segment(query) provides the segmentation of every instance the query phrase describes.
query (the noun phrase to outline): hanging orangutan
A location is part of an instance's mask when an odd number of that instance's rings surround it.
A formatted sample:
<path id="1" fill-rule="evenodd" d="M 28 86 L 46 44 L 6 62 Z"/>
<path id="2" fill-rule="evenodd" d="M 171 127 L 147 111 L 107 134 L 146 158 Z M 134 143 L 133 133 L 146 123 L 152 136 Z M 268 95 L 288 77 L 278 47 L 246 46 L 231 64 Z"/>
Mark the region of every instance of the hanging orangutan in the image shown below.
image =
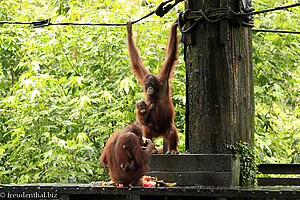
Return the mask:
<path id="1" fill-rule="evenodd" d="M 113 133 L 109 139 L 100 158 L 101 163 L 109 167 L 109 173 L 111 178 L 114 183 L 118 184 L 122 184 L 125 186 L 132 186 L 141 185 L 140 178 L 145 175 L 148 169 L 148 165 L 154 145 L 150 139 L 147 139 L 146 144 L 147 144 L 144 151 L 143 146 L 142 131 L 139 125 L 133 124 L 129 124 L 124 130 Z"/>
<path id="2" fill-rule="evenodd" d="M 142 61 L 139 55 L 138 50 L 134 42 L 132 34 L 132 22 L 127 22 L 127 44 L 131 62 L 131 68 L 137 79 L 143 87 L 145 94 L 145 100 L 146 106 L 155 105 L 155 108 L 150 112 L 148 123 L 142 123 L 143 119 L 136 119 L 141 123 L 144 137 L 151 139 L 161 136 L 168 142 L 168 153 L 174 154 L 178 153 L 178 135 L 177 130 L 174 124 L 174 119 L 175 115 L 174 108 L 170 95 L 170 85 L 169 81 L 172 76 L 172 71 L 174 70 L 177 59 L 178 42 L 177 29 L 177 19 L 172 25 L 170 30 L 169 37 L 166 49 L 166 58 L 158 75 L 158 76 L 149 72 L 142 63 Z M 141 112 L 138 109 L 137 112 Z"/>

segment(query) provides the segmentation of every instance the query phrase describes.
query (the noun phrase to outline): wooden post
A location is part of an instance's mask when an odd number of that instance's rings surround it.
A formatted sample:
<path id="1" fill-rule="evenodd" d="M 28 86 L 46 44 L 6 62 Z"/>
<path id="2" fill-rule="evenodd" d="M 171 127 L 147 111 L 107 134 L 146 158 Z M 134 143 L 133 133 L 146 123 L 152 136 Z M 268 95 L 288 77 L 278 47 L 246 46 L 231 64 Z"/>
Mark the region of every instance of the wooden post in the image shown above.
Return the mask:
<path id="1" fill-rule="evenodd" d="M 252 50 L 252 36 L 251 29 L 243 26 L 238 26 L 227 21 L 223 21 L 216 23 L 211 23 L 204 21 L 198 24 L 191 32 L 185 35 L 185 58 L 187 74 L 187 132 L 186 145 L 189 151 L 194 154 L 215 154 L 230 153 L 226 146 L 240 141 L 244 141 L 253 144 L 254 142 L 254 98 L 253 75 Z M 222 8 L 230 6 L 234 11 L 238 12 L 240 4 L 240 0 L 185 0 L 185 8 L 197 11 L 200 9 L 204 11 L 209 8 Z"/>

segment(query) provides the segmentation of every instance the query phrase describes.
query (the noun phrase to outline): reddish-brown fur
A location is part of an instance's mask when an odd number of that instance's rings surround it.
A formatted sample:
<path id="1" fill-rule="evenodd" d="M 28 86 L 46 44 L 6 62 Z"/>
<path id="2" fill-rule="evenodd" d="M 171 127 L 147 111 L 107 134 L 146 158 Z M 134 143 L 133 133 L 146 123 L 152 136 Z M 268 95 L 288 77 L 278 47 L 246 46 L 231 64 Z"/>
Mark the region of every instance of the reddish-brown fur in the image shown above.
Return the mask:
<path id="1" fill-rule="evenodd" d="M 151 111 L 155 109 L 155 104 L 146 105 L 145 101 L 141 100 L 136 103 L 137 112 L 136 110 L 136 117 L 139 124 L 150 127 L 154 129 L 155 129 L 155 126 L 154 128 L 151 122 L 150 124 L 150 117 Z"/>
<path id="2" fill-rule="evenodd" d="M 140 178 L 147 172 L 148 168 L 148 163 L 150 159 L 152 151 L 154 147 L 153 143 L 149 139 L 147 147 L 144 151 L 142 148 L 142 133 L 141 129 L 138 125 L 132 124 L 127 126 L 124 130 L 117 132 L 113 133 L 109 139 L 100 158 L 100 162 L 109 167 L 109 173 L 111 178 L 114 183 L 118 184 L 122 184 L 125 186 L 132 185 L 136 185 L 140 184 Z M 130 163 L 134 163 L 134 166 L 129 167 Z M 122 166 L 126 166 L 125 169 L 121 167 Z M 126 150 L 123 149 L 125 144 Z"/>
<path id="3" fill-rule="evenodd" d="M 166 49 L 166 58 L 163 64 L 158 76 L 154 74 L 149 73 L 143 64 L 136 47 L 132 35 L 132 26 L 131 22 L 127 22 L 127 41 L 128 49 L 131 61 L 131 68 L 139 82 L 140 82 L 145 90 L 145 101 L 148 106 L 153 103 L 156 105 L 155 109 L 151 111 L 150 118 L 150 122 L 151 126 L 142 125 L 144 137 L 152 139 L 157 137 L 162 136 L 166 139 L 169 145 L 168 150 L 169 153 L 178 153 L 178 135 L 177 130 L 174 124 L 174 119 L 175 115 L 174 108 L 170 95 L 170 91 L 169 80 L 170 79 L 177 60 L 178 39 L 177 32 L 177 28 L 176 21 L 172 24 Z M 155 94 L 150 96 L 145 88 L 145 83 L 146 79 L 151 76 L 156 80 L 157 90 Z"/>

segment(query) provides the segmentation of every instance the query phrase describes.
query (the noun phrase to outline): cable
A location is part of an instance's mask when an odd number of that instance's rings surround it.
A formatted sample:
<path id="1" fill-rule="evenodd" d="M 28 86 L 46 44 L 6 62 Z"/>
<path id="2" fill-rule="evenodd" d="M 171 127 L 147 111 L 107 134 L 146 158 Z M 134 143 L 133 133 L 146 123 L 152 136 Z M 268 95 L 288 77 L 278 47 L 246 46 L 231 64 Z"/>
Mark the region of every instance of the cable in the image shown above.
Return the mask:
<path id="1" fill-rule="evenodd" d="M 252 31 L 257 32 L 264 32 L 279 33 L 287 33 L 296 34 L 300 34 L 300 32 L 299 31 L 295 31 L 283 30 L 271 30 L 267 29 L 269 30 L 263 29 L 252 29 Z"/>
<path id="2" fill-rule="evenodd" d="M 300 3 L 296 3 L 294 4 L 293 4 L 285 6 L 281 6 L 269 9 L 262 10 L 260 11 L 256 11 L 249 13 L 245 13 L 241 14 L 244 16 L 251 15 L 259 14 L 267 12 L 275 11 L 289 8 L 300 6 Z"/>
<path id="3" fill-rule="evenodd" d="M 285 6 L 281 6 L 269 9 L 246 13 L 237 13 L 233 12 L 230 8 L 225 9 L 223 8 L 218 9 L 210 10 L 212 16 L 217 19 L 211 20 L 202 10 L 198 11 L 193 11 L 193 17 L 199 17 L 195 21 L 193 25 L 185 30 L 183 30 L 184 21 L 182 19 L 184 15 L 182 11 L 179 16 L 179 28 L 182 33 L 187 33 L 203 18 L 208 21 L 212 23 L 217 22 L 224 18 L 229 18 L 227 19 L 246 16 L 258 14 L 275 11 L 300 6 L 300 3 L 297 3 Z M 53 25 L 78 25 L 101 26 L 126 26 L 126 23 L 88 23 L 90 22 L 82 23 L 67 22 L 55 23 L 51 23 L 51 18 L 47 19 L 42 19 L 32 22 L 5 21 L 0 21 L 0 24 L 14 24 L 27 25 L 31 25 L 35 28 Z M 158 5 L 157 8 L 146 15 L 132 22 L 134 24 L 154 14 L 158 16 L 163 17 L 167 13 L 180 2 L 185 0 L 177 0 L 172 4 L 167 4 L 174 0 L 166 0 Z M 254 29 L 251 31 L 258 32 L 284 33 L 300 34 L 300 31 L 278 30 Z M 200 17 L 196 16 L 200 14 Z"/>
<path id="4" fill-rule="evenodd" d="M 53 25 L 80 25 L 99 26 L 126 26 L 126 23 L 88 23 L 90 22 L 82 23 L 76 23 L 72 22 L 68 23 L 69 22 L 55 23 L 51 23 L 51 18 L 47 19 L 40 19 L 36 21 L 32 22 L 27 22 L 7 21 L 0 21 L 0 24 L 26 24 L 33 25 L 33 28 L 43 27 Z M 146 18 L 151 16 L 151 15 L 155 14 L 158 16 L 162 17 L 167 13 L 180 2 L 185 1 L 183 0 L 175 0 L 176 1 L 172 4 L 167 4 L 174 0 L 166 0 L 166 1 L 160 3 L 154 11 L 152 11 L 148 14 L 134 21 L 132 21 L 132 24 L 134 24 Z"/>
<path id="5" fill-rule="evenodd" d="M 10 21 L 0 21 L 0 24 L 23 24 L 21 25 L 26 24 L 32 25 L 31 24 L 33 23 L 31 22 L 24 22 Z"/>

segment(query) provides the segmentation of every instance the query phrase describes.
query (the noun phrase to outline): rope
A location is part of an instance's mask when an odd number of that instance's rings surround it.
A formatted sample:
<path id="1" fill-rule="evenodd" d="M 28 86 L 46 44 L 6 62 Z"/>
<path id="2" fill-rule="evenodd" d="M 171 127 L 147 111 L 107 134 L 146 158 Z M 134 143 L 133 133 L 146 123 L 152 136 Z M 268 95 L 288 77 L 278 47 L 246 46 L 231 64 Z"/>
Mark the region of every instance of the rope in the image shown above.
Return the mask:
<path id="1" fill-rule="evenodd" d="M 200 9 L 199 11 L 193 11 L 189 9 L 179 14 L 178 26 L 180 30 L 183 34 L 188 32 L 192 30 L 200 21 L 204 19 L 210 23 L 216 23 L 224 19 L 226 19 L 233 22 L 237 22 L 242 25 L 250 27 L 254 26 L 253 20 L 249 19 L 243 22 L 243 17 L 258 14 L 280 10 L 291 8 L 295 7 L 300 6 L 300 3 L 296 3 L 290 5 L 277 7 L 253 12 L 241 12 L 235 13 L 230 7 L 226 8 L 209 9 L 204 12 Z M 126 26 L 126 23 L 88 23 L 90 22 L 82 23 L 67 22 L 57 23 L 51 23 L 51 18 L 47 19 L 40 19 L 36 21 L 30 22 L 6 21 L 0 21 L 0 24 L 6 24 L 29 25 L 33 25 L 33 28 L 43 27 L 53 25 L 78 25 L 101 26 Z M 155 14 L 158 16 L 162 17 L 178 4 L 185 0 L 177 0 L 172 4 L 168 4 L 174 0 L 168 0 L 159 4 L 155 10 L 140 18 L 136 20 L 132 21 L 132 24 L 138 23 L 138 22 Z M 257 32 L 287 33 L 300 34 L 298 31 L 280 30 L 253 29 L 252 29 L 252 31 Z M 183 29 L 186 20 L 194 20 L 194 22 L 189 28 Z"/>
<path id="2" fill-rule="evenodd" d="M 290 5 L 277 7 L 254 12 L 245 12 L 241 11 L 237 13 L 237 12 L 233 11 L 230 7 L 226 8 L 220 8 L 212 9 L 210 8 L 205 11 L 200 10 L 196 11 L 190 10 L 189 9 L 184 12 L 179 13 L 179 21 L 178 25 L 180 30 L 182 33 L 186 33 L 192 30 L 201 20 L 205 20 L 210 23 L 214 23 L 218 22 L 223 19 L 227 19 L 229 21 L 238 23 L 241 25 L 249 27 L 253 27 L 254 23 L 252 19 L 250 18 L 245 18 L 245 17 L 268 12 L 286 9 L 289 8 L 300 6 L 300 3 L 296 3 Z M 192 25 L 188 27 L 183 28 L 186 20 L 192 20 L 194 21 Z M 280 31 L 283 33 L 290 33 L 292 32 L 286 31 Z M 270 30 L 269 32 L 275 32 L 271 30 Z"/>
<path id="3" fill-rule="evenodd" d="M 201 20 L 205 20 L 210 23 L 216 23 L 224 19 L 226 19 L 230 21 L 245 25 L 246 26 L 252 27 L 255 25 L 254 24 L 253 20 L 249 19 L 247 21 L 242 21 L 242 17 L 241 13 L 237 13 L 234 11 L 229 7 L 227 8 L 220 8 L 212 9 L 210 8 L 205 11 L 200 10 L 196 11 L 191 10 L 189 9 L 179 14 L 179 21 L 178 25 L 181 32 L 182 33 L 186 33 L 192 30 Z M 189 27 L 185 29 L 183 28 L 186 20 L 194 20 L 193 24 Z"/>
<path id="4" fill-rule="evenodd" d="M 54 25 L 80 25 L 99 26 L 126 26 L 126 23 L 79 23 L 69 22 L 71 23 L 66 22 L 58 23 L 51 23 L 51 18 L 47 19 L 40 19 L 36 21 L 30 22 L 7 21 L 0 21 L 0 24 L 10 24 L 33 25 L 33 28 L 36 28 Z M 167 0 L 159 4 L 155 10 L 140 18 L 134 21 L 132 21 L 132 24 L 134 24 L 141 21 L 142 20 L 149 17 L 154 14 L 155 14 L 160 17 L 162 17 L 167 13 L 180 2 L 185 1 L 183 0 L 175 0 L 176 1 L 172 4 L 167 4 L 174 0 Z"/>

